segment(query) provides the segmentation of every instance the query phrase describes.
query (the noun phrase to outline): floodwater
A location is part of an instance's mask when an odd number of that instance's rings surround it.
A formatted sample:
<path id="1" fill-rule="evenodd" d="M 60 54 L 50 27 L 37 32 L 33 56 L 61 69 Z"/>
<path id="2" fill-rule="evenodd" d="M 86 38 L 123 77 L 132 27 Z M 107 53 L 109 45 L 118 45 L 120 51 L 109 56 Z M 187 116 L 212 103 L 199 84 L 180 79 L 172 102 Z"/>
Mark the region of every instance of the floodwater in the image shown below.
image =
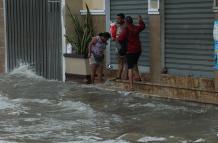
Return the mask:
<path id="1" fill-rule="evenodd" d="M 161 99 L 155 99 L 143 97 L 138 93 L 129 93 L 122 91 L 107 89 L 107 85 L 81 85 L 74 83 L 65 83 L 46 80 L 36 75 L 25 67 L 22 67 L 9 74 L 0 76 L 0 143 L 138 143 L 199 143 L 203 142 L 210 143 L 218 143 L 218 107 L 209 105 L 204 105 L 174 101 L 168 101 Z"/>

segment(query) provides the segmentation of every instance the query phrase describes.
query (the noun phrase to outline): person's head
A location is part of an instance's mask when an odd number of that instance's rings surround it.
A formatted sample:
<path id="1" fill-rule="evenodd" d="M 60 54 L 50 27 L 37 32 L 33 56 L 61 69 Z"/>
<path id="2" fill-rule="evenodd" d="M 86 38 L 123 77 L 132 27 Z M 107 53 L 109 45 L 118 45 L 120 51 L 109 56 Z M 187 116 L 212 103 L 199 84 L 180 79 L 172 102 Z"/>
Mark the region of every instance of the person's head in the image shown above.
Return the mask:
<path id="1" fill-rule="evenodd" d="M 131 16 L 127 16 L 125 19 L 125 22 L 128 24 L 133 24 L 133 18 Z"/>
<path id="2" fill-rule="evenodd" d="M 110 38 L 111 38 L 111 36 L 109 32 L 103 32 L 98 35 L 100 36 L 102 41 L 105 42 Z"/>
<path id="3" fill-rule="evenodd" d="M 119 13 L 118 15 L 117 13 L 116 19 L 117 23 L 122 24 L 124 23 L 125 15 L 123 13 Z"/>

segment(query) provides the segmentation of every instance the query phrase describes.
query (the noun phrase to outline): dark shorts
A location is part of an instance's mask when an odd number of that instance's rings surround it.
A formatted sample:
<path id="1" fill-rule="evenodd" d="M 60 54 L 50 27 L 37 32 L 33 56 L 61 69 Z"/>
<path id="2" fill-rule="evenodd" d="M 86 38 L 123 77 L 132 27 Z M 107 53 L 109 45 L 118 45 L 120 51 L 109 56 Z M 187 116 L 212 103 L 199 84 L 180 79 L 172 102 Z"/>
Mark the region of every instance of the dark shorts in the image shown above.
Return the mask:
<path id="1" fill-rule="evenodd" d="M 126 57 L 128 68 L 128 69 L 132 69 L 135 65 L 137 65 L 139 57 L 140 57 L 141 53 L 140 51 L 139 53 L 133 54 L 127 54 Z"/>
<path id="2" fill-rule="evenodd" d="M 120 56 L 125 56 L 127 51 L 127 42 L 125 41 L 121 42 L 119 42 L 120 46 L 120 50 L 119 48 L 118 53 Z"/>

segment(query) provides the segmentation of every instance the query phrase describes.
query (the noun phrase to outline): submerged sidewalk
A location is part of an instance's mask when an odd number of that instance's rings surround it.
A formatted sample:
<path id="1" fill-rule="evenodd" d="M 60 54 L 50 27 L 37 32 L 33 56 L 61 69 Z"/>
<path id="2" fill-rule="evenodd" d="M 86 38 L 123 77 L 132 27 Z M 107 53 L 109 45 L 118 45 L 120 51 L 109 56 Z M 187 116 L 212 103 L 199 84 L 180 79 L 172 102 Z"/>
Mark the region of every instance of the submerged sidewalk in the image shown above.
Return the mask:
<path id="1" fill-rule="evenodd" d="M 213 79 L 201 78 L 185 77 L 181 77 L 168 75 L 165 75 L 165 74 L 161 76 L 161 80 L 160 83 L 153 83 L 149 82 L 149 79 L 144 80 L 141 82 L 134 82 L 134 89 L 137 91 L 144 93 L 145 96 L 157 97 L 164 98 L 180 100 L 185 101 L 195 102 L 218 105 L 218 93 L 214 88 L 214 81 Z M 113 85 L 122 89 L 127 89 L 128 83 L 128 81 L 122 80 L 109 80 L 114 83 L 113 84 Z"/>

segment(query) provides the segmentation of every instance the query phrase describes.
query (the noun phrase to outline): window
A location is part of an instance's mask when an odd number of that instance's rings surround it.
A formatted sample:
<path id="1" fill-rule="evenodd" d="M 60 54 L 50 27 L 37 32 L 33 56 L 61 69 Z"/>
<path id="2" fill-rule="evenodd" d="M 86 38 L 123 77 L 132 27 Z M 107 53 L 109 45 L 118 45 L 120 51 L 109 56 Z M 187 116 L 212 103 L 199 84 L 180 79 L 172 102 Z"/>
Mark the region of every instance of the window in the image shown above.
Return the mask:
<path id="1" fill-rule="evenodd" d="M 214 12 L 218 12 L 218 0 L 214 0 L 213 7 Z"/>
<path id="2" fill-rule="evenodd" d="M 159 0 L 148 0 L 148 14 L 159 14 Z"/>

